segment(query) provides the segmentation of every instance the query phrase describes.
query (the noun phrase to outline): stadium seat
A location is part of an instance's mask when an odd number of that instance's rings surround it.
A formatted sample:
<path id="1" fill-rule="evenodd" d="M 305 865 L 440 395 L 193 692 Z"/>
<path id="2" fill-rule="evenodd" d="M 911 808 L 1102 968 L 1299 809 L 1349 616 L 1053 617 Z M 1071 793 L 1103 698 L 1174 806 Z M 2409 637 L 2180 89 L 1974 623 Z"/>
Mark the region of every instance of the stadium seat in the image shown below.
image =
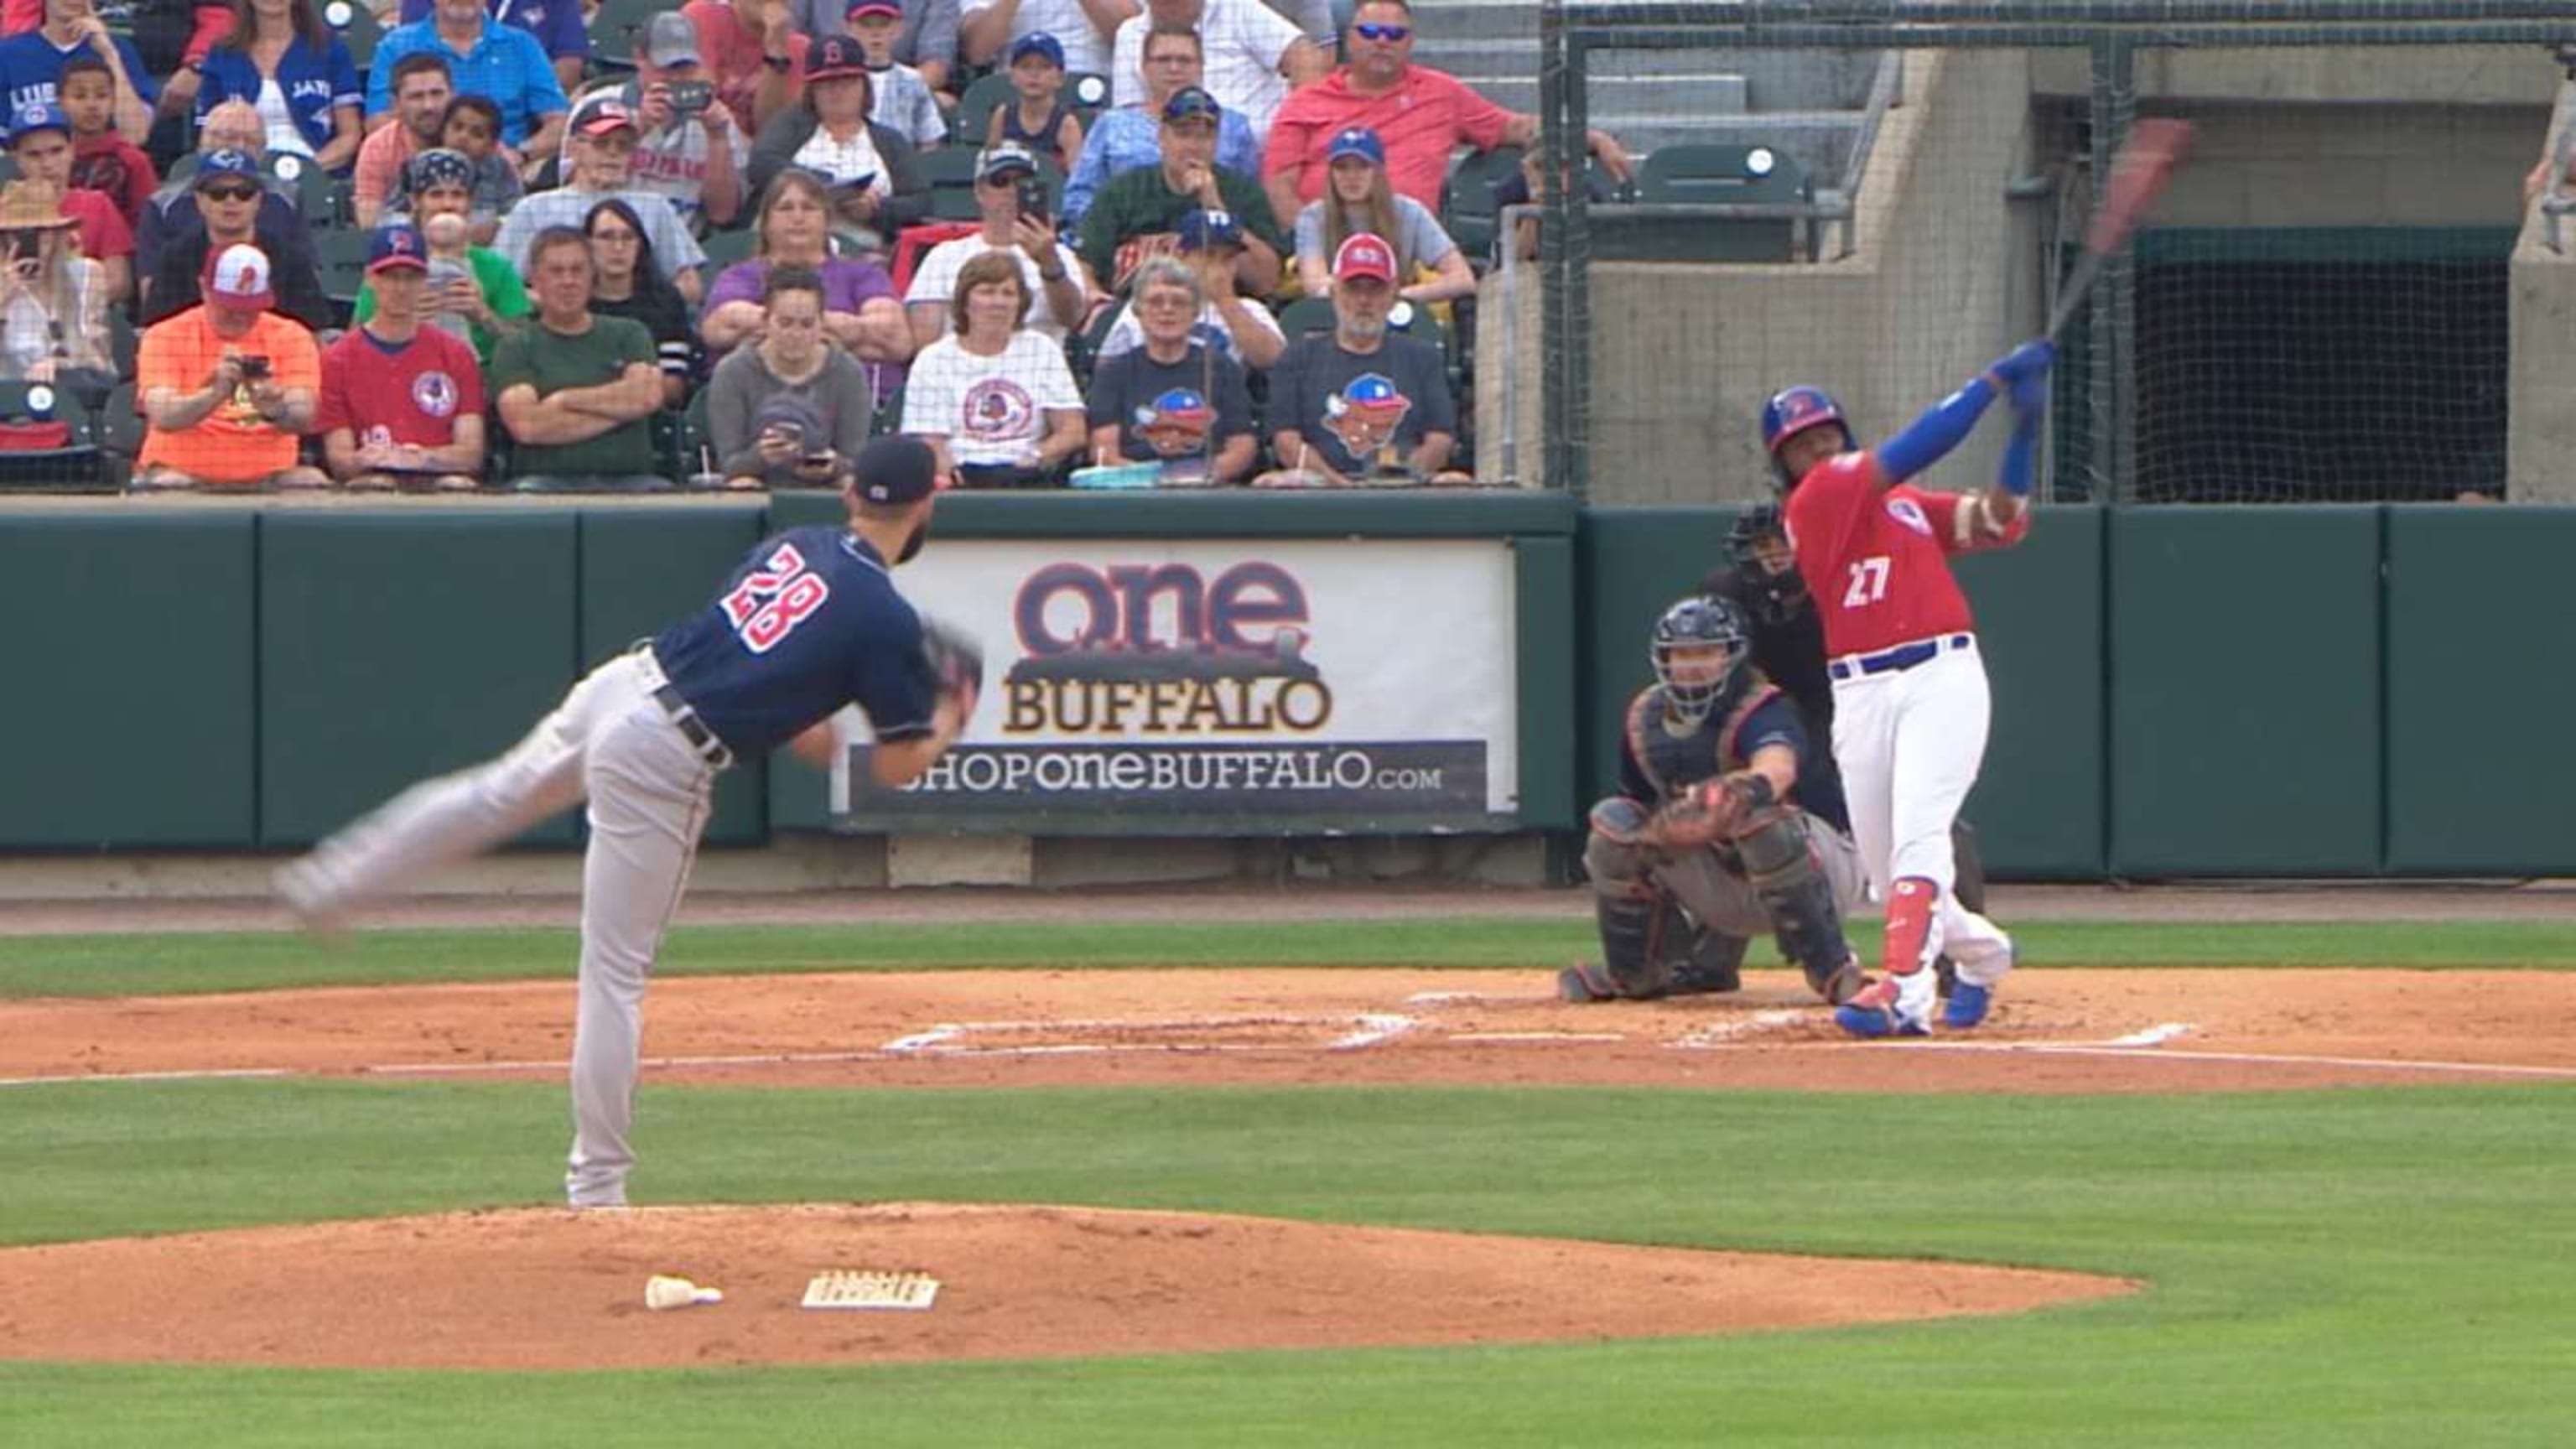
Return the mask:
<path id="1" fill-rule="evenodd" d="M 365 0 L 329 0 L 322 8 L 323 19 L 339 36 L 362 77 L 369 67 L 383 28 Z"/>
<path id="2" fill-rule="evenodd" d="M 325 295 L 344 315 L 351 308 L 364 284 L 369 234 L 354 229 L 315 231 L 313 238 L 316 262 Z"/>
<path id="3" fill-rule="evenodd" d="M 972 146 L 957 145 L 921 154 L 915 160 L 932 187 L 932 217 L 940 220 L 973 222 L 980 220 L 980 212 L 974 197 L 974 176 L 978 154 Z"/>
<path id="4" fill-rule="evenodd" d="M 679 8 L 668 0 L 605 0 L 589 22 L 592 58 L 597 64 L 622 70 L 634 68 L 634 52 L 653 16 L 664 11 Z"/>
<path id="5" fill-rule="evenodd" d="M 110 353 L 115 373 L 120 379 L 130 382 L 135 378 L 139 341 L 137 330 L 124 308 L 109 308 L 108 325 Z"/>
<path id="6" fill-rule="evenodd" d="M 1647 156 L 1639 172 L 1640 199 L 1647 204 L 1729 204 L 1794 203 L 1809 199 L 1804 169 L 1790 156 L 1766 146 L 1693 144 L 1664 147 Z"/>
<path id="7" fill-rule="evenodd" d="M 1291 303 L 1279 312 L 1277 318 L 1283 334 L 1292 345 L 1302 337 L 1318 333 L 1332 333 L 1337 325 L 1331 300 L 1327 297 L 1303 297 Z"/>
<path id="8" fill-rule="evenodd" d="M 35 430 L 58 424 L 66 429 L 61 446 L 0 446 L 0 492 L 100 491 L 113 486 L 112 469 L 96 438 L 95 420 L 69 388 L 47 383 L 0 381 L 0 428 Z M 23 443 L 35 441 L 22 436 L 13 441 Z"/>
<path id="9" fill-rule="evenodd" d="M 1596 260 L 1774 263 L 1794 261 L 1803 249 L 1812 255 L 1811 222 L 1792 217 L 1732 217 L 1695 210 L 1675 214 L 1668 209 L 1758 205 L 1799 205 L 1812 201 L 1807 176 L 1794 159 L 1762 145 L 1668 145 L 1647 157 L 1638 176 L 1639 205 L 1594 206 L 1589 211 Z"/>
<path id="10" fill-rule="evenodd" d="M 1113 91 L 1109 78 L 1095 73 L 1077 72 L 1067 76 L 1062 94 L 1070 103 L 1077 117 L 1087 132 L 1094 118 L 1111 107 Z"/>
<path id="11" fill-rule="evenodd" d="M 309 158 L 278 152 L 267 152 L 262 155 L 261 168 L 274 187 L 289 195 L 310 227 L 317 231 L 334 225 L 332 180 L 328 172 Z"/>
<path id="12" fill-rule="evenodd" d="M 962 146 L 970 157 L 984 146 L 992 114 L 997 108 L 1015 101 L 1017 95 L 1009 72 L 998 70 L 974 82 L 963 94 L 954 119 L 952 135 L 956 144 Z"/>
<path id="13" fill-rule="evenodd" d="M 1490 254 L 1499 218 L 1493 190 L 1517 170 L 1524 151 L 1518 147 L 1500 147 L 1484 153 L 1466 152 L 1452 165 L 1444 184 L 1441 214 L 1443 227 L 1474 264 L 1481 265 Z"/>
<path id="14" fill-rule="evenodd" d="M 706 257 L 705 275 L 710 282 L 728 266 L 750 259 L 757 250 L 758 236 L 754 230 L 743 228 L 711 232 L 702 240 L 702 249 Z"/>

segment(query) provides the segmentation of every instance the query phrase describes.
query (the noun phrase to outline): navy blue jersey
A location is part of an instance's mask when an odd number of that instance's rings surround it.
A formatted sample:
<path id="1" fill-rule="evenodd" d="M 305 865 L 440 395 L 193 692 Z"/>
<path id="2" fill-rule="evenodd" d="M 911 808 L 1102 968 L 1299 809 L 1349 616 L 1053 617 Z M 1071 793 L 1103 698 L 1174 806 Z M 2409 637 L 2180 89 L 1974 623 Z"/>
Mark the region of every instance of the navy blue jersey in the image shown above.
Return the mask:
<path id="1" fill-rule="evenodd" d="M 870 545 L 838 527 L 814 526 L 790 530 L 755 547 L 709 607 L 668 628 L 652 642 L 655 653 L 674 688 L 737 757 L 765 753 L 853 702 L 866 713 L 879 740 L 901 740 L 931 733 L 937 693 L 923 652 L 920 618 L 893 586 L 887 566 Z"/>
<path id="2" fill-rule="evenodd" d="M 1850 829 L 1847 805 L 1829 754 L 1808 732 L 1795 701 L 1749 670 L 1720 703 L 1695 725 L 1677 725 L 1657 685 L 1636 696 L 1625 718 L 1620 759 L 1620 791 L 1652 809 L 1697 782 L 1746 768 L 1752 755 L 1766 746 L 1785 746 L 1796 755 L 1797 777 L 1789 801 L 1847 834 Z"/>

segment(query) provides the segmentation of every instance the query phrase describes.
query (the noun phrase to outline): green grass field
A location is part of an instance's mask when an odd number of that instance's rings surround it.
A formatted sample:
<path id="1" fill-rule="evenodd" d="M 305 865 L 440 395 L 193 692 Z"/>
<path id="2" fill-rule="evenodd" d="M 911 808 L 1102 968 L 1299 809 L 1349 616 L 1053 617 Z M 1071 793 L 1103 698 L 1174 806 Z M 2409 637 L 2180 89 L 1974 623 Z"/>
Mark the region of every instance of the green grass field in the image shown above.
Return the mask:
<path id="1" fill-rule="evenodd" d="M 2288 1446 L 2564 1446 L 2576 1421 L 2576 1087 L 2515 1085 L 2202 1096 L 1973 1096 L 1891 1101 L 1772 1093 L 1472 1089 L 789 1091 L 647 1086 L 639 1202 L 944 1199 L 1069 1202 L 1717 1247 L 2029 1264 L 2135 1276 L 2151 1285 L 2138 1297 L 2014 1318 L 1747 1337 L 1539 1348 L 1280 1353 L 851 1369 L 599 1374 L 380 1374 L 0 1363 L 0 1445 L 1410 1445 Z M 0 1241 L 15 1243 L 552 1201 L 565 1124 L 560 1084 L 280 1082 L 74 1084 L 0 1090 Z M 1552 965 L 1583 946 L 1579 929 L 1524 921 L 1373 923 L 1316 931 L 1229 927 L 763 929 L 683 932 L 668 969 L 701 973 L 976 964 L 1173 966 L 1227 960 Z M 9 939 L 0 984 L 6 996 L 564 975 L 570 950 L 563 932 L 368 935 L 338 953 L 272 937 Z M 2576 962 L 2576 932 L 2524 926 L 2126 927 L 2085 923 L 2029 928 L 2033 958 L 2090 964 L 2317 962 L 2562 967 Z"/>

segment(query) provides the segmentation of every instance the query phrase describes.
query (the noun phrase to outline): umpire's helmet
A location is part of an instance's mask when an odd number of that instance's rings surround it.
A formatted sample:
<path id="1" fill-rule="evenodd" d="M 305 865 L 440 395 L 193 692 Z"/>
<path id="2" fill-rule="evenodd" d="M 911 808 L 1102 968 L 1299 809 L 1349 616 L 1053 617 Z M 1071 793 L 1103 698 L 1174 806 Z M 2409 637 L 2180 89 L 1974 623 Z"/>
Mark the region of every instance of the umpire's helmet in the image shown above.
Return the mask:
<path id="1" fill-rule="evenodd" d="M 1695 596 L 1673 603 L 1656 623 L 1650 654 L 1656 676 L 1674 713 L 1693 722 L 1703 719 L 1727 690 L 1746 654 L 1749 629 L 1741 611 L 1732 601 L 1712 596 Z M 1725 663 L 1712 674 L 1678 670 L 1674 656 L 1680 651 L 1713 648 L 1726 650 Z"/>
<path id="2" fill-rule="evenodd" d="M 1762 619 L 1777 624 L 1797 614 L 1808 602 L 1808 590 L 1794 563 L 1774 573 L 1756 550 L 1757 544 L 1774 541 L 1785 547 L 1786 535 L 1778 504 L 1761 503 L 1739 512 L 1730 530 L 1727 542 L 1733 568 L 1744 583 L 1747 601 Z"/>
<path id="3" fill-rule="evenodd" d="M 1834 398 L 1819 387 L 1800 385 L 1780 390 L 1766 403 L 1761 416 L 1762 437 L 1784 494 L 1799 480 L 1788 476 L 1779 451 L 1787 439 L 1816 426 L 1831 423 L 1841 430 L 1846 450 L 1856 445 L 1847 417 Z"/>

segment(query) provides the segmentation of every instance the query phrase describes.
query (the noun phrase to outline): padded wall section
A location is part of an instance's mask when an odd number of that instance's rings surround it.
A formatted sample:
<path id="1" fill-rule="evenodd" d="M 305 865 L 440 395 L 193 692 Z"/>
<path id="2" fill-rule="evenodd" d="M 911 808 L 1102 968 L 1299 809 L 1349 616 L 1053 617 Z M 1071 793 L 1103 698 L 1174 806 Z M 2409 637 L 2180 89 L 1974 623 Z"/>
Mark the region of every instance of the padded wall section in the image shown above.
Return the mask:
<path id="1" fill-rule="evenodd" d="M 246 512 L 14 512 L 0 529 L 0 610 L 9 620 L 12 689 L 0 710 L 0 849 L 248 848 L 256 838 L 257 774 L 253 602 L 257 515 Z"/>
<path id="2" fill-rule="evenodd" d="M 2389 871 L 2398 874 L 2576 875 L 2576 769 L 2569 762 L 2576 741 L 2576 671 L 2569 658 L 2568 560 L 2576 555 L 2576 511 L 2561 507 L 2466 507 L 2448 503 L 2388 510 L 2387 745 Z"/>
<path id="3" fill-rule="evenodd" d="M 1957 560 L 1954 573 L 1972 602 L 1994 701 L 1984 769 L 1962 813 L 1974 824 L 1988 871 L 2016 878 L 2098 879 L 2105 861 L 2103 582 L 2105 514 L 2091 507 L 2042 508 L 2028 540 L 2010 549 Z"/>
<path id="4" fill-rule="evenodd" d="M 2311 505 L 2279 507 L 2166 507 L 2123 509 L 2110 518 L 2110 868 L 2123 877 L 2367 875 L 2378 871 L 2381 855 L 2380 508 Z"/>
<path id="5" fill-rule="evenodd" d="M 762 536 L 765 519 L 762 510 L 661 509 L 618 508 L 583 512 L 580 521 L 579 655 L 585 669 L 709 605 L 721 585 Z M 741 761 L 718 777 L 715 805 L 703 840 L 709 846 L 759 845 L 767 839 L 767 758 Z"/>
<path id="6" fill-rule="evenodd" d="M 475 764 L 510 747 L 559 702 L 583 662 L 576 643 L 577 515 L 569 510 L 441 513 L 276 510 L 262 515 L 260 565 L 261 838 L 271 848 L 304 846 L 421 778 Z M 577 813 L 568 811 L 523 837 L 524 843 L 566 845 L 577 838 Z"/>
<path id="7" fill-rule="evenodd" d="M 1589 508 L 1584 514 L 1578 542 L 1583 633 L 1578 665 L 1578 715 L 1576 734 L 1583 758 L 1579 810 L 1617 788 L 1618 720 L 1632 697 L 1654 680 L 1649 650 L 1654 623 L 1674 600 L 1694 592 L 1706 575 L 1726 565 L 1725 540 L 1737 510 L 1726 507 Z"/>

